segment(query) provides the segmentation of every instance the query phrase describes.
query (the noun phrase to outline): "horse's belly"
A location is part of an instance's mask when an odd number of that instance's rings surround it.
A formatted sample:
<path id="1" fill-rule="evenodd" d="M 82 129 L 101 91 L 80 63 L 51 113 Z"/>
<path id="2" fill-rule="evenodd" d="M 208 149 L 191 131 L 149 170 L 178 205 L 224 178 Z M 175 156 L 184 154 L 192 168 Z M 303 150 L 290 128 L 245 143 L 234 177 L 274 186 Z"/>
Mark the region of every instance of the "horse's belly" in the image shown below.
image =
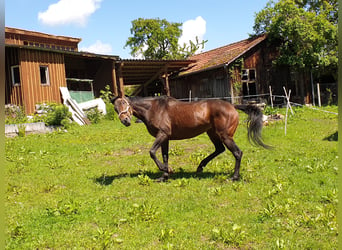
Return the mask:
<path id="1" fill-rule="evenodd" d="M 182 128 L 178 128 L 176 127 L 172 128 L 171 136 L 170 139 L 173 140 L 179 140 L 191 138 L 195 137 L 209 130 L 211 126 L 206 124 L 201 126 L 189 128 L 184 127 Z"/>

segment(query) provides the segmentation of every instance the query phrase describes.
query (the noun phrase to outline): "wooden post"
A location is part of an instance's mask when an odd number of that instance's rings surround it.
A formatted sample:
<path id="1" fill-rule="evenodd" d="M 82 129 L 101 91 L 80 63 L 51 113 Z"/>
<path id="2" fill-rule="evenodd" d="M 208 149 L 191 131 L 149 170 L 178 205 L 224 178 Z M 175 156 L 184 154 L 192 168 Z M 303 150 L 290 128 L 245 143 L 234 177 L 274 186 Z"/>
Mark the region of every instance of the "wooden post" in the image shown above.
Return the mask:
<path id="1" fill-rule="evenodd" d="M 272 109 L 273 107 L 273 103 L 272 90 L 271 86 L 269 86 L 270 97 L 271 105 Z"/>
<path id="2" fill-rule="evenodd" d="M 317 83 L 317 88 L 318 102 L 319 107 L 321 107 L 321 103 L 320 90 L 320 85 L 321 84 Z"/>
<path id="3" fill-rule="evenodd" d="M 165 75 L 165 87 L 166 95 L 169 96 L 170 96 L 170 90 L 169 85 L 168 74 L 166 70 Z"/>
<path id="4" fill-rule="evenodd" d="M 286 111 L 285 120 L 285 137 L 287 133 L 287 123 L 288 111 L 289 107 L 291 110 L 293 116 L 293 111 L 291 105 L 290 106 L 290 101 L 291 89 L 290 89 L 288 94 L 287 94 L 285 86 L 283 86 L 283 87 L 287 101 Z"/>
<path id="5" fill-rule="evenodd" d="M 118 89 L 116 75 L 116 66 L 114 61 L 113 60 L 112 71 L 112 76 L 113 90 L 114 96 L 118 96 Z"/>
<path id="6" fill-rule="evenodd" d="M 122 68 L 124 64 L 122 63 L 121 63 L 118 68 L 119 85 L 118 94 L 121 97 L 125 96 L 124 95 L 124 84 L 122 72 Z"/>

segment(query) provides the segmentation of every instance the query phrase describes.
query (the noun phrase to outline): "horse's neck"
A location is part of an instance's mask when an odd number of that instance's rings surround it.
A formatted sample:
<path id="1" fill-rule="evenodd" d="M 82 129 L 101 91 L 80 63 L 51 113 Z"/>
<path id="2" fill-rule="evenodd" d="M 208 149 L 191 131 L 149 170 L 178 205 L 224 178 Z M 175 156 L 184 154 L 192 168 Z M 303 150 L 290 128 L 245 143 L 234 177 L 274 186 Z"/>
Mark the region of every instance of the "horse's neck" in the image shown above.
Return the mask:
<path id="1" fill-rule="evenodd" d="M 144 122 L 146 121 L 150 108 L 151 110 L 152 105 L 152 101 L 140 100 L 132 100 L 131 103 L 131 105 L 133 109 L 133 115 L 140 119 Z"/>

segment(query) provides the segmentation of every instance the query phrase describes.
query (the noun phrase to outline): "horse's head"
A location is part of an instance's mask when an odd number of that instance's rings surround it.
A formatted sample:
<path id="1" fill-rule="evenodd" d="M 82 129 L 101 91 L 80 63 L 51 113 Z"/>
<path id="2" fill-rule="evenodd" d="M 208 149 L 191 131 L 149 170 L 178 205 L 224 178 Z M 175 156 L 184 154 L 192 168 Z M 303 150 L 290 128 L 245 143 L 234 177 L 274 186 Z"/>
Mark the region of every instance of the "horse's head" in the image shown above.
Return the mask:
<path id="1" fill-rule="evenodd" d="M 122 124 L 123 124 L 126 126 L 130 126 L 131 124 L 131 118 L 133 114 L 133 112 L 131 107 L 129 103 L 129 100 L 125 97 L 115 97 L 110 101 L 113 103 L 115 110 L 118 114 L 120 120 Z"/>

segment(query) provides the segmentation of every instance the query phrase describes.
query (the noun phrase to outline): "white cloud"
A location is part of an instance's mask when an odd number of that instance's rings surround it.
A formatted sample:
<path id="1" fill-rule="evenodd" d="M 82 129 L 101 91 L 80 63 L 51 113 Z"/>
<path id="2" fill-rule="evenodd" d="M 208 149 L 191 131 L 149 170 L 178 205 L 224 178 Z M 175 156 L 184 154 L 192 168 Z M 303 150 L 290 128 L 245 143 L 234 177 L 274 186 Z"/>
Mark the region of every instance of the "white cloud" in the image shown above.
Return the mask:
<path id="1" fill-rule="evenodd" d="M 38 13 L 38 20 L 47 25 L 54 26 L 70 24 L 75 24 L 81 26 L 85 26 L 90 15 L 94 13 L 99 7 L 100 9 L 100 4 L 102 0 L 59 0 L 58 2 L 50 5 L 46 11 Z"/>
<path id="2" fill-rule="evenodd" d="M 198 38 L 199 42 L 202 42 L 204 36 L 206 32 L 206 21 L 200 16 L 199 16 L 194 20 L 188 20 L 183 23 L 182 28 L 182 36 L 180 37 L 178 42 L 181 47 L 184 43 L 188 45 L 190 44 L 189 41 L 190 40 L 194 42 L 196 41 L 196 35 Z"/>
<path id="3" fill-rule="evenodd" d="M 95 43 L 87 47 L 83 47 L 78 50 L 83 51 L 99 54 L 103 54 L 108 55 L 112 53 L 112 46 L 110 44 L 104 43 L 103 43 L 99 40 L 98 39 Z"/>

